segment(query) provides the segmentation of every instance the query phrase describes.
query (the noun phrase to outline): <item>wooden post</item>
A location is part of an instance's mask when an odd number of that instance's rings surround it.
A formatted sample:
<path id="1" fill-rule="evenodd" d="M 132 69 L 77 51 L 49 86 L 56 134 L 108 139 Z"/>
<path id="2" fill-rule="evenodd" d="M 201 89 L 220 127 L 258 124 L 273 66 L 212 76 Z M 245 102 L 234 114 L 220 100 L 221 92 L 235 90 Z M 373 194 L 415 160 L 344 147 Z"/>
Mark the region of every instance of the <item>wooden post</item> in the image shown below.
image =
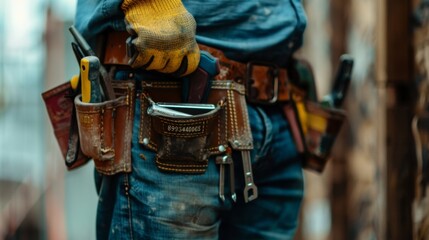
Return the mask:
<path id="1" fill-rule="evenodd" d="M 332 239 L 347 239 L 347 234 L 349 227 L 348 217 L 347 213 L 348 193 L 347 189 L 349 181 L 347 171 L 347 159 L 346 155 L 350 148 L 345 140 L 349 134 L 347 127 L 338 138 L 339 139 L 336 143 L 331 164 L 330 179 L 331 177 L 330 185 L 331 183 L 329 196 L 331 205 L 332 217 L 332 227 L 330 237 Z M 331 36 L 331 51 L 332 75 L 334 75 L 338 64 L 339 57 L 343 54 L 347 52 L 347 38 L 349 22 L 350 9 L 350 0 L 330 0 L 330 21 L 331 29 L 334 29 L 333 34 Z"/>
<path id="2" fill-rule="evenodd" d="M 411 8 L 411 2 L 406 0 L 385 0 L 365 3 L 358 0 L 331 0 L 332 53 L 333 70 L 335 70 L 338 57 L 351 47 L 347 36 L 359 37 L 355 41 L 366 41 L 359 45 L 359 51 L 366 51 L 371 55 L 371 48 L 376 60 L 367 57 L 367 69 L 354 68 L 359 71 L 368 71 L 366 76 L 361 72 L 357 83 L 351 85 L 350 102 L 346 105 L 349 115 L 352 142 L 349 147 L 345 137 L 337 149 L 332 166 L 331 200 L 332 204 L 332 239 L 366 239 L 374 234 L 377 239 L 413 239 L 412 204 L 414 193 L 414 180 L 416 164 L 413 140 L 411 132 L 411 120 L 414 114 L 415 92 L 413 78 L 413 62 Z M 369 146 L 365 139 L 376 137 L 375 146 Z M 375 22 L 361 20 L 367 13 L 366 17 L 376 17 Z M 357 65 L 363 59 L 356 59 Z M 352 14 L 348 10 L 351 6 L 353 10 Z M 347 19 L 353 15 L 353 19 Z"/>
<path id="3" fill-rule="evenodd" d="M 411 23 L 411 1 L 403 0 L 384 0 L 385 4 L 385 29 L 380 29 L 385 32 L 385 55 L 384 55 L 386 83 L 386 164 L 387 171 L 386 214 L 386 239 L 396 240 L 409 239 L 413 239 L 412 203 L 414 195 L 414 181 L 416 165 L 416 160 L 413 139 L 411 131 L 411 121 L 414 114 L 415 98 L 416 95 L 413 76 L 412 24 Z M 384 83 L 383 78 L 380 83 Z"/>

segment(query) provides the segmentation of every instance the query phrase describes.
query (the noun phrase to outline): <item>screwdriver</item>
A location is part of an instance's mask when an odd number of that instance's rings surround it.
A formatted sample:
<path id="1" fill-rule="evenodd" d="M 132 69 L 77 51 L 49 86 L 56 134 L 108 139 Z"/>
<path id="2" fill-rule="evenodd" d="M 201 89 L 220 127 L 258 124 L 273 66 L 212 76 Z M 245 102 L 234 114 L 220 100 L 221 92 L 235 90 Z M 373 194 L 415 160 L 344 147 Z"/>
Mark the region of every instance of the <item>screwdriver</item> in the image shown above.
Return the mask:
<path id="1" fill-rule="evenodd" d="M 94 103 L 101 102 L 102 98 L 100 84 L 99 79 L 100 71 L 99 73 L 100 66 L 100 62 L 98 58 L 94 56 L 88 56 L 82 58 L 80 63 L 81 77 L 81 83 L 82 101 L 88 103 Z"/>

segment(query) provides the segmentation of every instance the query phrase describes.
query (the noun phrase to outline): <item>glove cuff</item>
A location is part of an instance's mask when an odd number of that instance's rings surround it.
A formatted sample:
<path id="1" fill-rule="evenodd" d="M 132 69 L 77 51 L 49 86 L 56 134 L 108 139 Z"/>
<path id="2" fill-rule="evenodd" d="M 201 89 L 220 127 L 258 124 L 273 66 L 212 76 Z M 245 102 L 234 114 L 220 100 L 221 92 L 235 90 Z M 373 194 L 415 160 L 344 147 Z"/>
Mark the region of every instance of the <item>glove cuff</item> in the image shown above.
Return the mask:
<path id="1" fill-rule="evenodd" d="M 161 14 L 162 16 L 169 15 L 175 15 L 180 14 L 186 11 L 181 1 L 182 0 L 124 0 L 121 6 L 122 10 L 126 13 L 132 15 L 138 15 L 147 16 L 155 18 Z"/>

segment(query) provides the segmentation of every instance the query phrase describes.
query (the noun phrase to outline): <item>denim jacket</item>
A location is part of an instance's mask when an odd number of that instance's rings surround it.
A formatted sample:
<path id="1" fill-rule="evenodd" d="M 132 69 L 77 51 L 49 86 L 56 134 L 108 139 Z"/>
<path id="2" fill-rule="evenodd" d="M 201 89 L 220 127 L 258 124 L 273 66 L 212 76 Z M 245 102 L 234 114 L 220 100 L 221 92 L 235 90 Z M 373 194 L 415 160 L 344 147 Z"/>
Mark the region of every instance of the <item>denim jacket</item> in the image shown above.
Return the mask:
<path id="1" fill-rule="evenodd" d="M 241 62 L 260 61 L 284 65 L 295 50 L 299 48 L 302 44 L 303 33 L 306 26 L 306 16 L 300 0 L 208 0 L 204 1 L 196 0 L 182 0 L 183 4 L 194 17 L 197 23 L 197 42 L 220 49 L 230 58 Z M 95 39 L 97 35 L 108 29 L 119 31 L 125 31 L 124 15 L 120 7 L 122 0 L 78 0 L 75 21 L 75 26 L 90 43 L 94 47 Z"/>

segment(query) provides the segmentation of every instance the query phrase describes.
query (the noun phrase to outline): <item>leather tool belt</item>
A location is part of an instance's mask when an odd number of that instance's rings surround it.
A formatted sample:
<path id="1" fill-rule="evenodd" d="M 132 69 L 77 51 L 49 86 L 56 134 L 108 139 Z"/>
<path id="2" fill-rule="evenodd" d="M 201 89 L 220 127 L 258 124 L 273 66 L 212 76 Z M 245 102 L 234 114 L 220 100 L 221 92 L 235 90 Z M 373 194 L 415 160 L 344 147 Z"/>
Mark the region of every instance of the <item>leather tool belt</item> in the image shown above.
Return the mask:
<path id="1" fill-rule="evenodd" d="M 232 80 L 245 86 L 247 101 L 253 103 L 268 104 L 272 104 L 280 102 L 285 102 L 290 100 L 290 90 L 288 76 L 288 72 L 286 68 L 281 68 L 273 64 L 258 62 L 253 62 L 243 63 L 228 59 L 220 50 L 200 44 L 200 49 L 208 52 L 215 57 L 219 59 L 220 67 L 220 73 L 214 78 L 217 80 Z"/>
<path id="2" fill-rule="evenodd" d="M 303 166 L 318 171 L 322 171 L 327 160 L 334 140 L 339 131 L 339 127 L 344 120 L 345 114 L 337 109 L 325 109 L 316 103 L 317 97 L 310 97 L 300 84 L 300 75 L 297 67 L 280 68 L 274 65 L 257 62 L 242 63 L 228 59 L 221 51 L 201 44 L 200 49 L 208 52 L 220 60 L 220 72 L 213 82 L 206 102 L 217 106 L 212 111 L 187 117 L 150 114 L 149 108 L 158 102 L 183 103 L 182 81 L 178 80 L 153 79 L 137 82 L 133 80 L 112 82 L 117 96 L 115 100 L 98 103 L 83 103 L 78 95 L 74 100 L 69 97 L 73 95 L 69 81 L 43 94 L 52 125 L 69 170 L 85 164 L 89 158 L 94 159 L 96 169 L 101 173 L 111 175 L 119 172 L 131 172 L 131 143 L 136 83 L 141 85 L 142 93 L 138 95 L 141 101 L 141 113 L 139 139 L 140 143 L 157 152 L 156 164 L 160 170 L 165 171 L 185 173 L 203 173 L 206 169 L 209 156 L 219 154 L 228 155 L 229 149 L 240 150 L 245 156 L 253 147 L 253 143 L 248 118 L 246 102 L 261 104 L 276 104 L 280 103 L 289 122 L 298 151 L 305 155 Z M 126 41 L 129 35 L 125 32 L 109 32 L 104 40 L 104 51 L 100 55 L 104 65 L 129 70 Z M 79 125 L 79 135 L 66 131 L 71 124 L 70 130 L 75 129 L 72 125 Z M 309 69 L 308 64 L 301 64 L 305 69 Z M 310 69 L 305 75 L 313 75 Z M 71 152 L 70 145 L 77 146 Z M 72 160 L 66 154 L 73 153 Z M 77 124 L 71 119 L 77 119 Z M 314 86 L 311 92 L 315 93 Z"/>
<path id="3" fill-rule="evenodd" d="M 247 101 L 252 103 L 265 104 L 278 104 L 282 106 L 284 114 L 288 121 L 291 127 L 291 132 L 298 152 L 302 154 L 303 158 L 303 167 L 318 172 L 322 172 L 327 162 L 331 156 L 331 150 L 345 120 L 346 116 L 344 110 L 322 106 L 317 102 L 316 89 L 312 68 L 308 62 L 302 59 L 292 59 L 287 68 L 280 68 L 275 65 L 254 62 L 250 62 L 246 64 L 228 59 L 221 51 L 204 45 L 199 45 L 201 50 L 205 50 L 219 59 L 220 65 L 220 74 L 214 78 L 219 80 L 228 79 L 232 79 L 237 82 L 245 84 Z"/>
<path id="4" fill-rule="evenodd" d="M 273 104 L 279 102 L 285 102 L 290 100 L 290 88 L 288 72 L 286 68 L 281 68 L 273 64 L 258 62 L 243 63 L 229 59 L 220 51 L 211 47 L 199 44 L 200 49 L 208 52 L 215 57 L 219 59 L 220 67 L 220 73 L 215 78 L 215 80 L 232 80 L 245 86 L 245 93 L 247 101 L 252 103 L 269 104 Z M 119 65 L 128 66 L 129 57 L 127 55 L 127 50 L 126 41 L 129 36 L 128 32 L 120 32 L 112 31 L 107 33 L 104 60 L 104 64 L 111 65 Z"/>
<path id="5" fill-rule="evenodd" d="M 220 61 L 220 73 L 214 77 L 212 90 L 214 95 L 219 95 L 218 87 L 227 83 L 229 87 L 235 86 L 228 91 L 239 96 L 244 96 L 247 102 L 264 105 L 277 104 L 282 106 L 284 113 L 290 124 L 292 133 L 297 149 L 304 157 L 303 167 L 320 172 L 323 170 L 326 162 L 330 156 L 330 149 L 344 119 L 344 114 L 336 109 L 327 109 L 317 104 L 317 98 L 311 66 L 305 61 L 301 59 L 291 59 L 290 65 L 286 68 L 282 68 L 273 64 L 258 62 L 243 63 L 228 59 L 221 50 L 200 44 L 199 48 L 209 53 Z M 231 123 L 235 123 L 234 119 L 244 119 L 247 113 L 244 100 L 240 98 L 233 101 L 228 98 L 227 108 L 221 107 L 221 112 L 226 112 L 226 115 L 218 114 L 215 118 L 221 116 L 228 129 L 218 129 L 214 135 L 208 138 L 209 144 L 204 149 L 205 154 L 218 154 L 217 146 L 226 146 L 227 142 L 232 143 L 236 140 L 243 141 L 236 135 L 231 135 L 231 130 L 238 131 L 249 135 L 243 135 L 250 146 L 251 142 L 251 137 L 247 119 L 232 127 Z M 126 40 L 129 35 L 125 32 L 110 32 L 107 36 L 107 41 L 103 64 L 123 65 L 127 67 L 128 63 Z M 166 124 L 165 121 L 148 116 L 143 116 L 143 125 L 146 129 L 140 139 L 141 143 L 146 143 L 148 147 L 158 152 L 161 145 L 162 139 L 160 131 L 156 131 L 158 124 Z M 180 102 L 180 86 L 176 84 L 159 83 L 147 87 L 148 96 L 160 101 L 166 101 L 171 96 L 175 96 L 171 101 Z M 161 168 L 165 169 L 175 164 L 167 161 L 161 161 L 161 156 L 157 162 Z M 322 122 L 323 127 L 313 132 L 314 122 Z M 237 105 L 240 105 L 241 112 L 235 113 L 228 110 Z M 215 104 L 222 98 L 211 96 L 210 102 Z M 155 95 L 162 92 L 169 93 L 159 97 Z M 154 88 L 162 88 L 162 91 L 155 91 Z M 223 93 L 223 97 L 231 95 Z M 307 121 L 305 116 L 309 117 L 310 121 Z M 165 162 L 162 167 L 160 162 Z M 147 109 L 142 109 L 143 113 Z M 187 171 L 183 169 L 179 171 Z"/>

